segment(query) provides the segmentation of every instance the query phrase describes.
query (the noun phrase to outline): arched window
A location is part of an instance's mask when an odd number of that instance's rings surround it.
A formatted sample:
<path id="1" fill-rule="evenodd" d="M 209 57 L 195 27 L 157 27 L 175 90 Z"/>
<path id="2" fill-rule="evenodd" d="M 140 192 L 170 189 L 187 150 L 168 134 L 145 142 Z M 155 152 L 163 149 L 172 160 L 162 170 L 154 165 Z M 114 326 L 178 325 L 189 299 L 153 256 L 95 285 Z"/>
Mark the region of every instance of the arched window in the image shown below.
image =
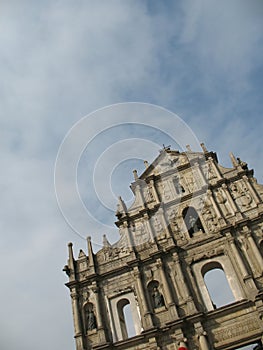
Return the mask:
<path id="1" fill-rule="evenodd" d="M 262 344 L 260 340 L 258 343 L 254 343 L 244 346 L 234 349 L 236 350 L 262 350 Z"/>
<path id="2" fill-rule="evenodd" d="M 214 262 L 203 266 L 202 270 L 202 274 L 212 303 L 213 307 L 216 308 L 226 305 L 235 301 L 232 291 L 230 287 L 224 271 L 220 263 Z"/>
<path id="3" fill-rule="evenodd" d="M 127 331 L 128 337 L 132 337 L 136 335 L 135 327 L 134 326 L 134 322 L 132 316 L 132 312 L 130 303 L 128 304 L 126 304 L 123 309 L 124 317 L 126 324 Z"/>
<path id="4" fill-rule="evenodd" d="M 128 299 L 120 299 L 117 304 L 117 308 L 120 325 L 121 332 L 122 336 L 122 339 L 126 339 L 135 335 L 136 333 L 135 331 L 134 324 L 132 316 L 131 307 L 130 303 Z"/>
<path id="5" fill-rule="evenodd" d="M 140 311 L 138 302 L 136 301 L 135 296 L 133 292 L 127 292 L 129 293 L 122 294 L 122 293 L 110 299 L 109 300 L 109 311 L 110 321 L 113 339 L 114 342 L 126 339 L 132 337 L 141 333 L 143 329 L 142 327 Z"/>
<path id="6" fill-rule="evenodd" d="M 193 207 L 186 207 L 183 211 L 183 218 L 188 231 L 190 237 L 194 237 L 192 236 L 197 233 L 204 232 L 204 229 L 200 219 L 197 212 L 196 211 Z"/>

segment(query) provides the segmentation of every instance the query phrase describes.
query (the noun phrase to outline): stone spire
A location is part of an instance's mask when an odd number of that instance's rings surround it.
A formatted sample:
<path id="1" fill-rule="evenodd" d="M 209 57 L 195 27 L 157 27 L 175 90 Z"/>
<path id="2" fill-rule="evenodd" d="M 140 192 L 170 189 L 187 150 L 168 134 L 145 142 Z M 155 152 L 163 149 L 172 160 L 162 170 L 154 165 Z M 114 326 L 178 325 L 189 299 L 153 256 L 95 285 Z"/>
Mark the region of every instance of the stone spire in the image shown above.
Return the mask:
<path id="1" fill-rule="evenodd" d="M 118 199 L 117 209 L 115 214 L 119 219 L 123 214 L 127 213 L 127 207 L 121 196 L 119 196 Z"/>
<path id="2" fill-rule="evenodd" d="M 92 247 L 91 238 L 89 235 L 87 238 L 88 253 L 89 261 L 89 265 L 90 267 L 94 266 L 94 258 L 93 251 Z"/>
<path id="3" fill-rule="evenodd" d="M 106 236 L 106 234 L 104 234 L 103 237 L 103 247 L 111 247 L 111 245 Z"/>
<path id="4" fill-rule="evenodd" d="M 238 162 L 236 158 L 232 152 L 229 153 L 230 157 L 233 167 L 237 167 L 238 166 Z"/>

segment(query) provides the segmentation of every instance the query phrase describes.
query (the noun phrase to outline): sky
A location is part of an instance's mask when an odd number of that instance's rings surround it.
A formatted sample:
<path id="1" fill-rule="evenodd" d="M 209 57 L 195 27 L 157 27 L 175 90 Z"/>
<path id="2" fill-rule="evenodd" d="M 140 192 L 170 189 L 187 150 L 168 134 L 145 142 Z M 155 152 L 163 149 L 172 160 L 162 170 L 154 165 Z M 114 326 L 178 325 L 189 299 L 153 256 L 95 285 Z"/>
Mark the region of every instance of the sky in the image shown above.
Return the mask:
<path id="1" fill-rule="evenodd" d="M 259 0 L 197 0 L 160 1 L 142 0 L 61 1 L 0 0 L 0 64 L 1 180 L 1 234 L 0 257 L 2 263 L 0 297 L 1 310 L 0 323 L 0 335 L 1 349 L 10 350 L 57 349 L 74 350 L 73 328 L 69 293 L 64 284 L 68 280 L 61 271 L 67 260 L 67 243 L 72 240 L 76 257 L 80 248 L 86 250 L 85 236 L 90 235 L 96 237 L 95 251 L 103 233 L 109 233 L 110 240 L 115 237 L 113 226 L 115 220 L 113 204 L 121 194 L 126 201 L 133 200 L 129 187 L 133 179 L 132 169 L 143 171 L 143 160 L 154 161 L 162 144 L 183 147 L 176 138 L 171 138 L 165 131 L 178 131 L 164 111 L 152 119 L 142 112 L 140 121 L 115 113 L 120 103 L 137 102 L 143 108 L 147 103 L 149 110 L 170 111 L 176 115 L 175 121 L 182 120 L 200 142 L 204 142 L 209 150 L 216 151 L 220 162 L 226 166 L 230 166 L 229 154 L 230 150 L 254 169 L 256 178 L 262 184 L 263 168 L 262 142 L 263 122 L 262 70 L 263 36 L 263 3 Z M 79 213 L 66 182 L 62 183 L 65 196 L 62 203 L 58 203 L 54 183 L 54 171 L 59 148 L 65 136 L 70 135 L 81 120 L 87 121 L 81 137 L 86 132 L 93 136 L 78 156 L 77 177 L 80 196 L 87 209 L 87 222 Z M 62 215 L 65 203 L 74 211 L 74 219 Z M 107 122 L 101 117 L 100 110 L 110 105 L 115 105 L 107 110 Z M 76 222 L 83 222 L 83 231 L 75 228 Z M 120 125 L 113 124 L 118 118 Z M 114 158 L 119 151 L 122 156 Z"/>

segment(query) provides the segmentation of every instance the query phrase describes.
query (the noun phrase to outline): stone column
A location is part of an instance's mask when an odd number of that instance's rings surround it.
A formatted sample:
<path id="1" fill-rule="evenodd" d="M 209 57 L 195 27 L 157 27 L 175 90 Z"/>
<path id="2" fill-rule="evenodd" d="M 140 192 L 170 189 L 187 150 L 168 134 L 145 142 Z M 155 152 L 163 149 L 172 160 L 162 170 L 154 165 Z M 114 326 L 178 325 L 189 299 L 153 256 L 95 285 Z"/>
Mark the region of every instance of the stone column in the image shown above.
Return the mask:
<path id="1" fill-rule="evenodd" d="M 207 181 L 201 169 L 201 165 L 199 165 L 196 161 L 194 164 L 194 168 L 195 168 L 198 175 L 199 175 L 200 181 L 202 184 L 201 188 L 202 187 L 207 186 Z M 201 189 L 200 187 L 199 189 Z"/>
<path id="2" fill-rule="evenodd" d="M 245 174 L 243 177 L 242 177 L 246 185 L 254 200 L 256 204 L 259 204 L 260 202 L 260 200 L 257 195 L 248 178 Z"/>
<path id="3" fill-rule="evenodd" d="M 164 269 L 161 259 L 157 259 L 157 266 L 159 270 L 161 278 L 162 283 L 164 288 L 165 295 L 169 309 L 170 314 L 172 318 L 178 318 L 178 316 L 174 300 L 173 300 L 170 288 L 168 283 L 167 280 Z"/>
<path id="4" fill-rule="evenodd" d="M 188 313 L 192 313 L 196 311 L 196 307 L 193 299 L 191 295 L 187 284 L 185 280 L 179 258 L 177 253 L 173 253 L 173 260 L 175 264 L 175 270 L 177 274 L 176 279 L 177 288 L 179 292 L 179 302 L 180 300 L 187 304 Z"/>
<path id="5" fill-rule="evenodd" d="M 152 228 L 150 224 L 148 214 L 144 214 L 143 217 L 143 221 L 144 219 L 147 228 L 148 234 L 149 232 L 149 236 L 152 242 L 155 242 L 155 235 L 153 233 Z"/>
<path id="6" fill-rule="evenodd" d="M 134 275 L 136 284 L 137 294 L 139 297 L 141 301 L 141 306 L 143 318 L 142 319 L 143 327 L 145 330 L 153 327 L 152 317 L 150 312 L 148 308 L 148 304 L 145 295 L 145 293 L 141 279 L 141 275 L 138 267 L 134 267 Z"/>
<path id="7" fill-rule="evenodd" d="M 213 196 L 213 194 L 211 190 L 208 190 L 207 193 L 208 199 L 211 201 L 212 207 L 215 211 L 217 216 L 219 219 L 223 219 L 223 220 L 225 224 L 225 221 L 223 217 L 222 217 L 217 205 Z"/>
<path id="8" fill-rule="evenodd" d="M 252 277 L 249 275 L 247 270 L 245 266 L 238 250 L 236 246 L 233 238 L 231 239 L 230 240 L 230 245 L 231 249 L 234 254 L 235 259 L 239 268 L 241 272 L 242 278 L 243 279 L 246 290 L 246 295 L 249 299 L 254 300 L 255 296 L 256 296 L 258 291 L 256 287 L 255 283 Z"/>
<path id="9" fill-rule="evenodd" d="M 200 350 L 210 350 L 209 342 L 208 342 L 207 338 L 207 334 L 203 327 L 202 323 L 200 322 L 196 322 L 194 326 L 195 327 L 195 331 L 197 335 L 199 343 L 199 346 Z"/>
<path id="10" fill-rule="evenodd" d="M 80 314 L 78 304 L 78 296 L 76 290 L 72 290 L 71 292 L 72 304 L 73 316 L 74 324 L 75 336 L 76 346 L 76 350 L 83 350 L 83 339 L 82 335 L 81 326 Z"/>
<path id="11" fill-rule="evenodd" d="M 248 233 L 247 232 L 246 237 L 250 245 L 252 251 L 258 263 L 258 266 L 262 274 L 263 270 L 263 259 L 254 240 L 251 234 L 252 233 Z"/>
<path id="12" fill-rule="evenodd" d="M 222 188 L 226 196 L 228 202 L 232 210 L 232 212 L 239 216 L 239 218 L 242 218 L 242 215 L 240 214 L 238 209 L 236 205 L 229 192 L 228 188 L 226 184 L 222 184 Z"/>
<path id="13" fill-rule="evenodd" d="M 231 249 L 234 254 L 234 257 L 240 270 L 243 279 L 244 279 L 248 277 L 248 273 L 246 268 L 241 257 L 239 252 L 236 246 L 233 238 L 230 238 L 229 242 L 230 244 Z"/>
<path id="14" fill-rule="evenodd" d="M 99 294 L 98 296 L 99 289 L 96 282 L 93 282 L 92 285 L 92 290 L 94 293 L 96 309 L 97 312 L 96 313 L 97 325 L 99 334 L 99 338 L 100 342 L 105 342 L 105 330 L 104 332 L 105 327 L 103 327 L 102 316 L 101 318 L 102 312 L 102 310 L 101 305 L 99 299 Z"/>
<path id="15" fill-rule="evenodd" d="M 190 293 L 187 285 L 185 282 L 181 267 L 178 255 L 179 254 L 175 253 L 173 255 L 173 260 L 175 264 L 175 270 L 177 274 L 179 281 L 181 282 L 180 285 L 182 292 L 180 292 L 180 296 L 179 296 L 181 300 L 189 299 L 190 295 Z M 179 290 L 180 291 L 180 288 L 178 288 Z"/>
<path id="16" fill-rule="evenodd" d="M 145 202 L 141 191 L 141 187 L 139 183 L 136 183 L 135 192 L 137 198 L 138 195 L 139 201 L 140 203 L 142 208 L 146 207 L 145 206 Z"/>
<path id="17" fill-rule="evenodd" d="M 122 230 L 123 228 L 124 234 L 127 238 L 127 242 L 129 246 L 128 247 L 130 251 L 132 251 L 134 246 L 134 243 L 133 243 L 129 228 L 128 227 L 128 223 L 126 220 L 121 226 Z"/>
<path id="18" fill-rule="evenodd" d="M 221 179 L 222 177 L 215 163 L 216 162 L 214 162 L 212 157 L 210 157 L 209 156 L 208 161 L 213 169 L 217 177 L 217 179 Z"/>
<path id="19" fill-rule="evenodd" d="M 207 339 L 206 336 L 206 332 L 203 332 L 203 334 L 199 335 L 199 340 L 200 350 L 210 350 L 209 344 Z"/>
<path id="20" fill-rule="evenodd" d="M 74 321 L 75 335 L 79 335 L 81 332 L 81 328 L 80 317 L 78 305 L 78 296 L 76 292 L 74 291 L 73 290 L 71 294 L 72 302 L 73 315 Z"/>
<path id="21" fill-rule="evenodd" d="M 168 228 L 168 224 L 165 217 L 163 208 L 159 208 L 158 213 L 160 213 L 160 216 L 162 223 L 163 226 L 166 234 L 166 236 L 169 240 L 171 237 L 171 236 L 170 232 Z"/>
<path id="22" fill-rule="evenodd" d="M 155 199 L 156 203 L 160 203 L 160 201 L 155 185 L 154 180 L 150 180 L 150 186 L 153 192 L 153 195 Z"/>

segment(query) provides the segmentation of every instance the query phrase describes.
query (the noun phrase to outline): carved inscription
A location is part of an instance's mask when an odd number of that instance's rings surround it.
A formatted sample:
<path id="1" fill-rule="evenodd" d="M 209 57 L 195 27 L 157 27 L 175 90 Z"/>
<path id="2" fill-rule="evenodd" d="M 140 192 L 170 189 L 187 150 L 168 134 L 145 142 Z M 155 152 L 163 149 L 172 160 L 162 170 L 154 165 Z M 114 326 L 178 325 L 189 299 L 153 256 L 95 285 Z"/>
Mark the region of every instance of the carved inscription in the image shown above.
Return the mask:
<path id="1" fill-rule="evenodd" d="M 223 342 L 230 339 L 240 337 L 251 332 L 258 331 L 260 331 L 260 325 L 258 321 L 253 318 L 249 318 L 245 321 L 237 323 L 233 326 L 230 326 L 226 328 L 214 332 L 216 342 Z"/>

